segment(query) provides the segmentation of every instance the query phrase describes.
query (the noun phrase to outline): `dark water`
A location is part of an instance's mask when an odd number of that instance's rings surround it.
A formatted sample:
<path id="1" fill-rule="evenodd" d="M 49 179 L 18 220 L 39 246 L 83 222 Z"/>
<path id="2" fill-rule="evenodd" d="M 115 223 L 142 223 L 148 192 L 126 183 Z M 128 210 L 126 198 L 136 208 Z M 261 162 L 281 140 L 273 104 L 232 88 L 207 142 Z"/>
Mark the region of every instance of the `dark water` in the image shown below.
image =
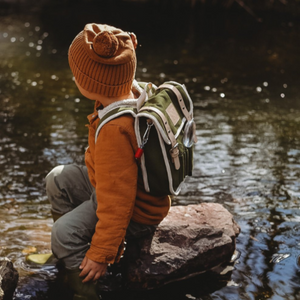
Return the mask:
<path id="1" fill-rule="evenodd" d="M 174 35 L 143 35 L 141 27 L 125 28 L 139 33 L 139 39 L 137 79 L 158 84 L 167 80 L 174 80 L 185 83 L 194 101 L 198 140 L 195 151 L 195 168 L 193 177 L 188 179 L 182 193 L 173 200 L 174 205 L 208 202 L 222 203 L 234 216 L 242 230 L 237 240 L 237 249 L 240 254 L 234 265 L 234 269 L 226 275 L 217 277 L 199 277 L 158 290 L 144 293 L 103 293 L 103 299 L 163 299 L 300 299 L 300 267 L 298 263 L 300 252 L 300 118 L 299 79 L 300 27 L 296 19 L 291 16 L 281 16 L 259 24 L 244 14 L 234 20 L 227 20 L 223 27 L 192 28 L 179 34 L 180 39 L 174 39 Z M 60 28 L 54 28 L 53 10 L 51 20 L 45 21 L 43 13 L 25 11 L 17 13 L 2 13 L 0 21 L 0 163 L 1 167 L 0 188 L 0 255 L 10 257 L 20 272 L 20 281 L 13 299 L 67 299 L 62 293 L 56 268 L 31 269 L 25 263 L 26 253 L 34 246 L 39 253 L 49 252 L 52 222 L 49 205 L 44 192 L 43 178 L 56 164 L 83 163 L 83 155 L 87 142 L 86 116 L 93 107 L 92 101 L 84 99 L 76 89 L 67 62 L 67 48 L 74 35 L 81 29 L 88 15 Z M 73 17 L 68 14 L 68 22 Z"/>

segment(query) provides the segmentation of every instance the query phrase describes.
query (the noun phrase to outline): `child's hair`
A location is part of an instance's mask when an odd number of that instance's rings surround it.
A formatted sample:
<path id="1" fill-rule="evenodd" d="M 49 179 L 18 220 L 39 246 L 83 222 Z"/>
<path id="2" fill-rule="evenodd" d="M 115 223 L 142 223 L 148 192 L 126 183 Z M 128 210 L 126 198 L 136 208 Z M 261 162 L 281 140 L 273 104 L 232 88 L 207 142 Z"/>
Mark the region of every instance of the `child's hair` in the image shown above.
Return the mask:
<path id="1" fill-rule="evenodd" d="M 92 23 L 85 26 L 84 30 L 77 35 L 70 46 L 69 51 L 69 64 L 73 74 L 77 82 L 83 89 L 92 93 L 96 93 L 101 95 L 110 97 L 126 95 L 130 92 L 135 75 L 136 67 L 136 58 L 135 49 L 130 34 L 112 26 Z"/>

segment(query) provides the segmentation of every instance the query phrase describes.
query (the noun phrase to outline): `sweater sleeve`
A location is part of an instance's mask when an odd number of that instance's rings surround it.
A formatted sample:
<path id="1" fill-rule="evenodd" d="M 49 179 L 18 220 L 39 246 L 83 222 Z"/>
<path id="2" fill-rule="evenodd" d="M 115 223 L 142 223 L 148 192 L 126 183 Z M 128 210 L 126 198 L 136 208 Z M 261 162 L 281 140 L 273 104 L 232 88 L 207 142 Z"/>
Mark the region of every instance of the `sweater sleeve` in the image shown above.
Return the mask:
<path id="1" fill-rule="evenodd" d="M 132 129 L 110 122 L 104 126 L 101 130 L 96 143 L 94 160 L 95 164 L 96 192 L 98 208 L 97 206 L 97 212 L 98 221 L 96 225 L 95 232 L 92 238 L 91 245 L 86 255 L 89 258 L 95 261 L 103 263 L 113 263 L 118 260 L 120 255 L 123 251 L 123 244 L 127 228 L 132 215 L 136 197 L 138 169 L 134 156 L 134 145 L 135 137 Z"/>

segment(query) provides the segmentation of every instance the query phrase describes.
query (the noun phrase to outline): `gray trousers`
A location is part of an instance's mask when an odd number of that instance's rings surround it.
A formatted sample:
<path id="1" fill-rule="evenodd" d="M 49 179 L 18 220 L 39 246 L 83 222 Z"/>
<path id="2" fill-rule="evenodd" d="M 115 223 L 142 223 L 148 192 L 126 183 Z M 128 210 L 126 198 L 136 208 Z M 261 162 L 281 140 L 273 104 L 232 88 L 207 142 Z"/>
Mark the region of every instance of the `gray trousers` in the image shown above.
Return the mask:
<path id="1" fill-rule="evenodd" d="M 46 177 L 46 189 L 47 195 L 52 207 L 52 211 L 54 215 L 63 215 L 54 224 L 52 229 L 51 242 L 52 251 L 55 256 L 65 264 L 66 268 L 71 269 L 78 268 L 90 246 L 91 239 L 94 233 L 96 224 L 98 220 L 96 213 L 97 205 L 97 201 L 94 187 L 90 184 L 86 166 L 70 165 L 63 165 L 55 167 Z M 155 231 L 156 226 L 139 224 L 131 221 L 127 229 L 126 235 L 126 239 L 134 239 L 142 237 Z"/>

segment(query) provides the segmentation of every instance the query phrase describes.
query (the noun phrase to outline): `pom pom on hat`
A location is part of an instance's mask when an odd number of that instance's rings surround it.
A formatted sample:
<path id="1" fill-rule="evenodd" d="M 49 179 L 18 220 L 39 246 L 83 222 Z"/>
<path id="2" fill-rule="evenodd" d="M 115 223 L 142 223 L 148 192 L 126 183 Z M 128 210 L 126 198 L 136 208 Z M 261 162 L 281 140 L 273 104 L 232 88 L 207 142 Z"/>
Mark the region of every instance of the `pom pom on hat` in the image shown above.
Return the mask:
<path id="1" fill-rule="evenodd" d="M 135 75 L 136 67 L 136 62 L 135 45 L 132 39 L 131 35 L 118 28 L 108 25 L 91 23 L 85 25 L 84 29 L 74 39 L 69 48 L 69 64 L 76 81 L 84 90 L 106 96 L 110 97 L 126 95 L 130 92 Z"/>
<path id="2" fill-rule="evenodd" d="M 112 57 L 115 55 L 118 49 L 119 45 L 118 39 L 115 36 L 111 31 L 102 31 L 95 36 L 93 40 L 93 48 L 94 50 L 99 56 L 107 58 Z"/>

